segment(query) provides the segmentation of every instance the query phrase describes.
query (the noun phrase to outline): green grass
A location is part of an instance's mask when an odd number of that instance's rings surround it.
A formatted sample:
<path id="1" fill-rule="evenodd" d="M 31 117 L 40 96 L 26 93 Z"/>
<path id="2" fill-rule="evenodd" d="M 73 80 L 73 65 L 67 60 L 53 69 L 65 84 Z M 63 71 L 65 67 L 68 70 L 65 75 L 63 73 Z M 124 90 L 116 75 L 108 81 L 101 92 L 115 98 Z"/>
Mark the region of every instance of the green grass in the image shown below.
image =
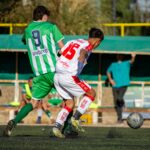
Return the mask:
<path id="1" fill-rule="evenodd" d="M 77 138 L 72 138 L 60 139 L 48 136 L 51 129 L 51 127 L 45 126 L 17 126 L 15 130 L 13 132 L 12 137 L 7 138 L 5 137 L 0 136 L 0 150 L 150 150 L 150 129 L 146 128 L 138 129 L 136 130 L 128 128 L 112 128 L 92 127 L 88 127 L 84 129 L 86 129 L 86 133 L 78 136 Z M 2 134 L 2 129 L 3 131 L 4 126 L 0 126 L 0 134 Z M 43 127 L 46 130 L 42 131 Z"/>

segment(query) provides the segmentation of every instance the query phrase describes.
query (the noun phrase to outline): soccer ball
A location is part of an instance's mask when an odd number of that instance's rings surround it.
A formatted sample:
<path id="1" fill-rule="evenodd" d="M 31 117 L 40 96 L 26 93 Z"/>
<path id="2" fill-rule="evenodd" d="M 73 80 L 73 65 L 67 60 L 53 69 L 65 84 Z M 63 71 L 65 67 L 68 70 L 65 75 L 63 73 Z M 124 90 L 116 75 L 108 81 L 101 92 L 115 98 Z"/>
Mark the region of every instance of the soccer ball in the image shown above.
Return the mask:
<path id="1" fill-rule="evenodd" d="M 143 124 L 144 120 L 142 115 L 140 113 L 134 112 L 130 114 L 127 118 L 127 123 L 129 126 L 130 127 L 134 129 L 136 129 L 140 128 Z"/>

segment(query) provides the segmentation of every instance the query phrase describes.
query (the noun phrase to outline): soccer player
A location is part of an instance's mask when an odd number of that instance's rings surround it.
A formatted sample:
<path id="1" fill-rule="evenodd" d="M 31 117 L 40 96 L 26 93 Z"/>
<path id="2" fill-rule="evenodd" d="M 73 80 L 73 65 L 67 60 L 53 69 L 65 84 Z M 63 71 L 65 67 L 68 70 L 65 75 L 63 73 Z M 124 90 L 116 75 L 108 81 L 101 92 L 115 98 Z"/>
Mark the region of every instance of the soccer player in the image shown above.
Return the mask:
<path id="1" fill-rule="evenodd" d="M 32 97 L 31 102 L 27 104 L 22 108 L 14 119 L 9 121 L 4 131 L 4 136 L 10 136 L 11 134 L 12 129 L 30 112 L 35 108 L 37 107 L 38 103 L 38 101 L 43 99 L 50 91 L 53 85 L 54 81 L 54 75 L 57 57 L 56 46 L 55 44 L 56 42 L 61 49 L 64 45 L 62 41 L 64 37 L 63 36 L 56 25 L 49 22 L 48 21 L 48 20 L 50 13 L 46 7 L 42 6 L 38 6 L 34 9 L 33 14 L 33 22 L 31 22 L 25 30 L 25 32 L 23 37 L 23 41 L 26 45 L 27 43 L 28 54 L 30 62 L 30 64 L 34 73 L 36 77 L 35 76 L 33 80 L 32 91 Z"/>
<path id="2" fill-rule="evenodd" d="M 61 129 L 66 119 L 72 110 L 74 106 L 74 97 L 79 97 L 82 95 L 84 95 L 80 102 L 78 107 L 77 109 L 71 118 L 71 122 L 73 126 L 78 130 L 76 131 L 81 131 L 81 129 L 79 125 L 79 118 L 85 113 L 92 101 L 94 101 L 96 93 L 94 89 L 84 81 L 81 81 L 78 77 L 81 72 L 83 68 L 87 63 L 87 60 L 90 55 L 91 54 L 93 49 L 95 48 L 100 44 L 104 37 L 103 32 L 99 29 L 95 28 L 91 28 L 89 32 L 89 37 L 87 40 L 81 39 L 74 40 L 67 42 L 65 46 L 61 49 L 61 55 L 58 60 L 56 66 L 56 71 L 54 79 L 54 83 L 56 88 L 59 93 L 66 101 L 64 108 L 62 108 L 58 115 L 56 119 L 55 126 L 53 129 L 53 134 L 57 137 L 62 138 L 66 137 L 62 134 Z"/>

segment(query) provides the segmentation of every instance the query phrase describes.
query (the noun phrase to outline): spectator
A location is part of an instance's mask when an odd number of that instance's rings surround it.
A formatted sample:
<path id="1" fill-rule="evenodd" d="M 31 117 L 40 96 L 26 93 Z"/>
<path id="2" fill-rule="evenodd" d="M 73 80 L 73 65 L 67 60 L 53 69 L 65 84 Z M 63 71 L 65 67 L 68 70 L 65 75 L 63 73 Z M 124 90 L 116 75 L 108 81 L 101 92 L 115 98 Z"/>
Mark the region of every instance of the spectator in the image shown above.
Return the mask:
<path id="1" fill-rule="evenodd" d="M 132 53 L 131 56 L 131 60 L 126 60 L 128 61 L 123 60 L 124 56 L 120 54 L 117 55 L 117 62 L 112 63 L 109 67 L 107 71 L 108 80 L 112 86 L 113 98 L 114 98 L 115 108 L 117 113 L 118 119 L 118 123 L 122 123 L 122 114 L 123 108 L 125 104 L 124 99 L 125 92 L 127 91 L 127 87 L 129 86 L 130 82 L 130 71 L 131 65 L 135 60 L 136 53 Z"/>

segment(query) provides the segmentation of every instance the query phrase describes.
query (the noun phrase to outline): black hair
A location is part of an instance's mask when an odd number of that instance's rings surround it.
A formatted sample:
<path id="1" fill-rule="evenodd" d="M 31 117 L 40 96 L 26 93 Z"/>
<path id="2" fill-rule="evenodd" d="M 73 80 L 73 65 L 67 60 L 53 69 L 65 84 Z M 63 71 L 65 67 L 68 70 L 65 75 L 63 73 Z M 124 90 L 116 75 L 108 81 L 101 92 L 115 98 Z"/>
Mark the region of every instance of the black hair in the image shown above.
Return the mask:
<path id="1" fill-rule="evenodd" d="M 89 38 L 100 38 L 101 40 L 101 42 L 104 38 L 104 34 L 103 33 L 100 29 L 96 28 L 91 28 L 89 32 Z"/>
<path id="2" fill-rule="evenodd" d="M 43 19 L 41 18 L 45 15 L 49 16 L 50 14 L 50 12 L 46 7 L 42 6 L 38 6 L 34 9 L 33 14 L 33 20 L 37 21 L 38 20 Z"/>

